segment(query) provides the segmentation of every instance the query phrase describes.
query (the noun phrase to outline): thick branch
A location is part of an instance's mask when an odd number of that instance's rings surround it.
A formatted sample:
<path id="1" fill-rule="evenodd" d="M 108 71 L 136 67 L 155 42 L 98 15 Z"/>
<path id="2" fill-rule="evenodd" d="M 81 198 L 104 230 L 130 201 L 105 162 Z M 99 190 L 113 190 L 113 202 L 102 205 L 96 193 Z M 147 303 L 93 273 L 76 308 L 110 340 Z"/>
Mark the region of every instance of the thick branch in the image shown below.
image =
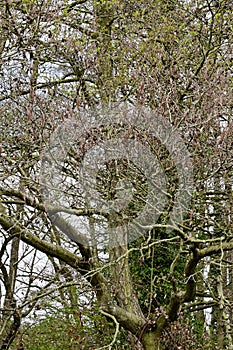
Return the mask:
<path id="1" fill-rule="evenodd" d="M 22 228 L 13 222 L 3 216 L 0 216 L 0 224 L 6 232 L 7 231 L 11 234 L 9 235 L 14 235 L 18 234 L 24 242 L 37 249 L 44 253 L 60 259 L 65 262 L 72 267 L 77 268 L 79 264 L 81 259 L 76 255 L 61 247 L 48 242 L 39 238 L 35 235 Z"/>
<path id="2" fill-rule="evenodd" d="M 199 251 L 199 255 L 200 259 L 201 259 L 207 256 L 211 256 L 222 252 L 223 251 L 228 251 L 233 250 L 233 241 L 229 241 L 231 242 L 222 242 L 218 244 L 214 245 L 204 248 Z"/>

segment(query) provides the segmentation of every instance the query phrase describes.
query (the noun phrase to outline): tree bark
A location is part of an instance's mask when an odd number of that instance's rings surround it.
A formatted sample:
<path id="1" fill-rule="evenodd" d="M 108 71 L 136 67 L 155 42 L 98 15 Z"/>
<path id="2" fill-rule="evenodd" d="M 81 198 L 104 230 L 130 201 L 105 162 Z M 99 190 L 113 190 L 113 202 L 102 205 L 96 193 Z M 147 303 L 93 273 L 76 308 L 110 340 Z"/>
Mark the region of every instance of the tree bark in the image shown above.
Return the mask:
<path id="1" fill-rule="evenodd" d="M 97 28 L 99 34 L 97 43 L 98 61 L 98 72 L 99 76 L 98 81 L 98 85 L 102 102 L 109 102 L 113 94 L 113 71 L 111 54 L 111 46 L 112 38 L 111 40 L 112 25 L 114 18 L 113 3 L 108 0 L 103 1 L 97 1 L 96 4 Z"/>
<path id="2" fill-rule="evenodd" d="M 160 350 L 160 334 L 156 334 L 156 332 L 146 332 L 143 337 L 142 342 L 144 349 L 145 350 Z"/>

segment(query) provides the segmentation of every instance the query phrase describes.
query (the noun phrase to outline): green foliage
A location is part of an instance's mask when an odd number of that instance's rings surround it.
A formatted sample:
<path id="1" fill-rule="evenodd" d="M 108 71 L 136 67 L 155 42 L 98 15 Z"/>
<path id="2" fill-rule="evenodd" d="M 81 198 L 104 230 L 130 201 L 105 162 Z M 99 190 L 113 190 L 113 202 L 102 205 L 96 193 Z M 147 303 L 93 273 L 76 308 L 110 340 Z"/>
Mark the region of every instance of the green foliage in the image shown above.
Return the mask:
<path id="1" fill-rule="evenodd" d="M 34 320 L 33 324 L 27 323 L 23 325 L 18 337 L 12 346 L 10 350 L 16 350 L 20 338 L 26 350 L 32 350 L 94 350 L 101 346 L 110 344 L 112 340 L 115 330 L 114 323 L 110 320 L 108 320 L 98 312 L 94 304 L 93 307 L 83 310 L 82 314 L 78 312 L 74 313 L 74 309 L 66 309 L 58 310 L 57 313 L 47 315 L 37 321 Z M 127 334 L 124 329 L 120 329 L 116 343 L 112 349 L 128 349 L 126 339 Z"/>
<path id="2" fill-rule="evenodd" d="M 145 314 L 149 313 L 154 314 L 157 308 L 166 306 L 170 297 L 172 289 L 172 281 L 174 281 L 181 287 L 184 282 L 184 275 L 185 257 L 180 257 L 172 276 L 170 272 L 170 267 L 176 256 L 179 249 L 179 245 L 176 241 L 170 243 L 166 242 L 157 244 L 160 239 L 170 238 L 168 237 L 175 233 L 166 234 L 163 230 L 155 229 L 150 239 L 147 241 L 150 246 L 145 252 L 142 250 L 137 250 L 132 252 L 130 262 L 130 267 L 135 290 L 137 294 L 141 308 Z M 145 244 L 146 240 L 142 238 L 141 242 L 137 241 L 136 243 L 137 247 L 141 243 Z M 134 247 L 135 243 L 131 245 Z"/>

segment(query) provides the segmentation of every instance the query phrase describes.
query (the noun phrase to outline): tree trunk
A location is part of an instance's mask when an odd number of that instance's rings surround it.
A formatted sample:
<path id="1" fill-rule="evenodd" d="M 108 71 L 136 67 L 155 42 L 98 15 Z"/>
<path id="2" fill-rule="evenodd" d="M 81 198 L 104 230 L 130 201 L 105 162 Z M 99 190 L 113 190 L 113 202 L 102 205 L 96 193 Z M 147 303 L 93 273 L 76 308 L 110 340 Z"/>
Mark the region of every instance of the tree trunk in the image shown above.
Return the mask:
<path id="1" fill-rule="evenodd" d="M 98 72 L 99 75 L 98 80 L 98 84 L 101 100 L 104 102 L 109 102 L 114 94 L 113 79 L 112 54 L 111 44 L 112 38 L 111 40 L 112 23 L 114 19 L 114 14 L 113 5 L 110 1 L 107 0 L 103 1 L 96 1 L 96 9 L 98 32 L 97 50 L 98 54 L 97 60 Z"/>
<path id="2" fill-rule="evenodd" d="M 161 333 L 159 332 L 153 331 L 149 331 L 144 334 L 142 338 L 142 342 L 144 349 L 145 350 L 160 350 L 160 343 Z"/>

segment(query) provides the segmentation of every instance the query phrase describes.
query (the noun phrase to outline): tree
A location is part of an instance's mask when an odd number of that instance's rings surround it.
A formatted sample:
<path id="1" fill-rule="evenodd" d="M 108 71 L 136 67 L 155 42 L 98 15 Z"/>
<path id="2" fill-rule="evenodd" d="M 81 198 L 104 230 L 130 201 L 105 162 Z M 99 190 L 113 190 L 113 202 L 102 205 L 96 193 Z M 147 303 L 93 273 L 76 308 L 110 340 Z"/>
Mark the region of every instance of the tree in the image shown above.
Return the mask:
<path id="1" fill-rule="evenodd" d="M 232 268 L 232 110 L 231 106 L 232 34 L 231 28 L 232 5 L 225 1 L 153 1 L 73 1 L 45 2 L 39 1 L 5 1 L 1 6 L 1 136 L 0 140 L 1 166 L 1 214 L 0 218 L 2 247 L 0 253 L 2 315 L 1 319 L 2 349 L 9 349 L 20 327 L 22 318 L 28 315 L 53 285 L 61 303 L 67 303 L 73 311 L 77 306 L 76 274 L 83 283 L 81 289 L 94 292 L 100 313 L 115 325 L 111 343 L 117 348 L 117 337 L 120 327 L 129 332 L 127 340 L 132 348 L 157 349 L 166 347 L 169 341 L 163 337 L 171 326 L 184 331 L 185 327 L 178 320 L 180 313 L 185 312 L 190 324 L 189 331 L 194 333 L 200 326 L 210 331 L 206 341 L 210 346 L 232 349 L 232 294 L 231 290 Z M 110 126 L 94 127 L 80 138 L 80 143 L 66 152 L 59 171 L 65 180 L 63 189 L 69 193 L 66 212 L 75 216 L 86 227 L 82 234 L 53 207 L 48 209 L 44 200 L 46 188 L 41 190 L 40 171 L 43 166 L 40 156 L 47 147 L 50 135 L 58 135 L 60 125 L 69 125 L 74 117 L 81 129 L 80 120 L 95 110 L 98 115 L 102 103 L 112 106 L 124 101 L 130 110 L 152 110 L 153 123 L 157 116 L 181 135 L 192 160 L 193 177 L 192 200 L 181 222 L 169 222 L 179 186 L 178 169 L 171 152 L 161 140 L 152 136 L 150 126 L 141 133 L 137 125 L 127 129 L 114 122 L 114 111 Z M 132 157 L 108 161 L 97 175 L 96 181 L 99 198 L 105 203 L 126 197 L 126 178 L 135 191 L 126 209 L 110 216 L 89 206 L 93 198 L 83 197 L 79 184 L 80 179 L 77 167 L 98 142 L 107 142 L 111 137 L 127 139 L 129 135 L 136 143 L 140 143 L 149 150 L 147 154 L 158 157 L 166 182 L 166 204 L 162 210 L 154 207 L 156 220 L 142 227 L 143 236 L 137 235 L 135 241 L 127 241 L 124 228 L 144 208 L 150 187 L 145 175 L 133 164 Z M 98 227 L 107 227 L 111 244 L 104 253 L 90 238 L 98 236 Z M 25 285 L 24 298 L 20 301 L 19 291 Z M 123 197 L 117 191 L 117 185 L 123 185 Z M 182 340 L 178 346 L 190 346 Z M 177 339 L 172 338 L 175 348 Z M 41 278 L 43 286 L 38 287 Z M 120 222 L 122 229 L 117 231 Z"/>

